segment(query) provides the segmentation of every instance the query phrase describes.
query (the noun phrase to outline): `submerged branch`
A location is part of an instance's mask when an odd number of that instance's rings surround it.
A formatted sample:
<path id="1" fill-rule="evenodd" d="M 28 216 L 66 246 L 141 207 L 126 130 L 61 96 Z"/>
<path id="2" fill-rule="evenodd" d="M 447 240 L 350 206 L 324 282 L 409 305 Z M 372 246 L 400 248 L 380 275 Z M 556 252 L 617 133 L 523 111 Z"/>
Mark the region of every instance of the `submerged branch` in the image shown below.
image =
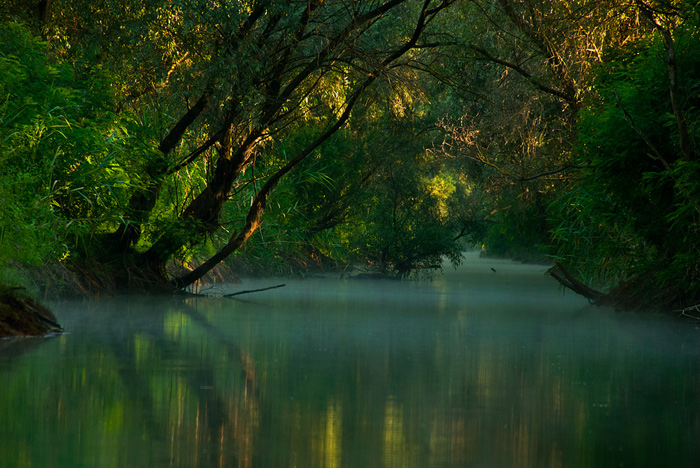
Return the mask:
<path id="1" fill-rule="evenodd" d="M 689 313 L 692 312 L 696 312 L 700 313 L 700 303 L 685 308 L 677 311 L 681 317 L 686 317 L 691 318 L 691 319 L 700 321 L 700 316 L 693 314 Z"/>
<path id="2" fill-rule="evenodd" d="M 286 286 L 286 284 L 278 284 L 280 285 L 276 285 L 268 287 L 250 290 L 245 290 L 223 295 L 222 297 L 224 297 L 228 298 L 240 295 L 259 292 L 280 288 Z"/>

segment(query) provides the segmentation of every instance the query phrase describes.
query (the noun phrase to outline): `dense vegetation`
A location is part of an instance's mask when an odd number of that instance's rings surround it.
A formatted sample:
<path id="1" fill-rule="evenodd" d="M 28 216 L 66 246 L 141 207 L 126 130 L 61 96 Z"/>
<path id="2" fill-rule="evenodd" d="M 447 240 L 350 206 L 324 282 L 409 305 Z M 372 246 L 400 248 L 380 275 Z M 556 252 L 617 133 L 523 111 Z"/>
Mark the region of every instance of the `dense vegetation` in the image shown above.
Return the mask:
<path id="1" fill-rule="evenodd" d="M 361 264 L 403 277 L 439 267 L 444 256 L 458 264 L 462 249 L 482 245 L 488 253 L 529 259 L 557 258 L 586 280 L 636 298 L 626 306 L 680 308 L 700 302 L 700 164 L 698 160 L 700 81 L 700 7 L 677 1 L 468 1 L 464 0 L 248 1 L 27 1 L 9 0 L 0 9 L 0 258 L 6 282 L 23 266 L 62 265 L 82 280 L 83 289 L 175 290 L 195 283 L 222 262 L 243 273 L 288 273 Z"/>

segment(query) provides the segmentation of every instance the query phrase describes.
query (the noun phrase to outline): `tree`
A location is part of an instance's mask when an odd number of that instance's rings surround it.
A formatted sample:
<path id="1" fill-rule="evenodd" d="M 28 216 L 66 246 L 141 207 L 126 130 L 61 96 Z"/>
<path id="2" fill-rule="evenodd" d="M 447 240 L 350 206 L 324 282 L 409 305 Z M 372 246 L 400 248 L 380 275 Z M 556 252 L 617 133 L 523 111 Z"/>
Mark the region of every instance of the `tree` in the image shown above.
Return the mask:
<path id="1" fill-rule="evenodd" d="M 452 109 L 452 90 L 438 85 L 430 75 L 414 72 L 414 79 L 391 84 L 392 90 L 383 89 L 384 83 L 371 89 L 358 104 L 348 125 L 336 134 L 313 156 L 301 163 L 294 175 L 282 182 L 270 199 L 272 208 L 266 215 L 265 225 L 246 250 L 246 254 L 254 255 L 260 263 L 303 270 L 310 263 L 320 266 L 352 263 L 372 265 L 386 273 L 406 276 L 418 270 L 441 268 L 443 255 L 458 263 L 465 242 L 474 242 L 480 230 L 480 195 L 460 162 L 443 156 L 432 150 L 441 138 L 437 122 Z M 292 138 L 272 143 L 283 153 L 292 153 L 315 136 L 312 129 L 298 128 Z"/>
<path id="2" fill-rule="evenodd" d="M 639 24 L 639 14 L 629 4 L 580 0 L 557 2 L 499 0 L 495 2 L 469 2 L 460 9 L 463 28 L 451 28 L 453 41 L 460 46 L 453 50 L 455 59 L 448 62 L 447 75 L 453 77 L 448 81 L 461 83 L 464 105 L 462 113 L 445 118 L 442 125 L 446 137 L 441 149 L 447 154 L 465 161 L 467 169 L 483 181 L 483 189 L 491 206 L 488 217 L 491 227 L 484 241 L 488 251 L 496 254 L 537 259 L 554 252 L 549 248 L 551 224 L 548 206 L 570 188 L 580 168 L 572 153 L 577 130 L 575 123 L 591 89 L 593 65 L 601 61 L 608 48 L 633 40 L 649 28 Z"/>
<path id="3" fill-rule="evenodd" d="M 57 53 L 72 61 L 83 73 L 100 66 L 110 70 L 116 94 L 121 100 L 116 110 L 133 116 L 139 141 L 130 142 L 118 166 L 139 179 L 119 188 L 114 200 L 127 198 L 119 215 L 102 224 L 84 244 L 83 256 L 108 265 L 123 287 L 139 283 L 167 288 L 187 286 L 244 244 L 260 225 L 270 195 L 281 180 L 344 125 L 361 96 L 376 81 L 401 79 L 402 69 L 426 50 L 421 40 L 439 14 L 454 2 L 447 0 L 389 0 L 381 2 L 295 1 L 280 5 L 265 1 L 225 3 L 211 2 L 119 2 L 119 8 L 88 2 L 74 2 L 69 5 L 54 5 L 46 24 L 50 24 L 49 40 L 56 44 Z M 223 211 L 233 192 L 244 185 L 253 191 L 244 222 L 232 233 L 221 249 L 199 268 L 171 282 L 164 270 L 167 261 L 188 247 L 200 244 L 220 232 Z M 270 152 L 272 139 L 285 139 L 292 124 L 311 120 L 323 129 L 295 153 L 282 158 Z M 181 207 L 164 200 L 184 170 L 198 173 L 200 186 L 192 184 Z M 75 214 L 75 204 L 56 195 L 57 209 L 70 220 Z M 139 171 L 128 171 L 129 162 L 138 164 Z M 61 48 L 61 40 L 71 44 L 71 49 Z M 91 219 L 101 216 L 91 211 Z"/>
<path id="4" fill-rule="evenodd" d="M 609 300 L 613 305 L 628 308 L 683 308 L 700 300 L 700 267 L 697 254 L 700 244 L 697 228 L 700 217 L 699 197 L 700 166 L 697 159 L 698 117 L 697 83 L 700 66 L 700 50 L 698 46 L 698 15 L 694 9 L 676 9 L 670 3 L 653 5 L 639 3 L 640 13 L 657 33 L 619 49 L 613 50 L 597 75 L 596 85 L 600 98 L 582 115 L 577 158 L 588 166 L 574 190 L 558 205 L 561 224 L 555 232 L 564 257 L 588 278 L 613 287 Z"/>

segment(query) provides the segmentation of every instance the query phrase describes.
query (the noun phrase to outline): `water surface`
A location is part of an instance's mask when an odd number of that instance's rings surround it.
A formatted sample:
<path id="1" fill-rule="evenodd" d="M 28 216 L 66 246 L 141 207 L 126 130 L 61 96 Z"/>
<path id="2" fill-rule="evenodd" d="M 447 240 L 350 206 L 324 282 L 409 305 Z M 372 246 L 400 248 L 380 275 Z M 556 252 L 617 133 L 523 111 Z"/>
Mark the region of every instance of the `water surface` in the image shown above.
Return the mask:
<path id="1" fill-rule="evenodd" d="M 316 279 L 288 281 L 284 288 L 242 296 L 238 299 L 123 297 L 51 304 L 68 333 L 58 337 L 0 342 L 0 451 L 3 466 L 60 468 L 169 467 L 485 467 L 691 467 L 700 459 L 700 334 L 692 324 L 651 316 L 624 315 L 589 307 L 583 299 L 559 292 L 558 284 L 543 274 L 544 267 L 470 257 L 464 267 L 428 282 Z M 270 286 L 279 280 L 256 280 L 208 292 L 219 293 Z"/>

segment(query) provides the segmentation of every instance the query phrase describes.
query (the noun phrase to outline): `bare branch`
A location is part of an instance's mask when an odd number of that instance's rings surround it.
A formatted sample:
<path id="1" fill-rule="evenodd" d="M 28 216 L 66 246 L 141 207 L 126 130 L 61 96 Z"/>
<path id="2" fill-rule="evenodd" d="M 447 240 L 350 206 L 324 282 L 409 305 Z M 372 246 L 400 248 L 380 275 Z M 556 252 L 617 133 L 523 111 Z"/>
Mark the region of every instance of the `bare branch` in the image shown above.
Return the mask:
<path id="1" fill-rule="evenodd" d="M 250 290 L 245 290 L 223 295 L 222 297 L 230 298 L 235 296 L 252 293 L 260 292 L 279 288 L 286 286 L 286 284 L 278 284 L 280 285 L 276 285 L 268 287 Z"/>

